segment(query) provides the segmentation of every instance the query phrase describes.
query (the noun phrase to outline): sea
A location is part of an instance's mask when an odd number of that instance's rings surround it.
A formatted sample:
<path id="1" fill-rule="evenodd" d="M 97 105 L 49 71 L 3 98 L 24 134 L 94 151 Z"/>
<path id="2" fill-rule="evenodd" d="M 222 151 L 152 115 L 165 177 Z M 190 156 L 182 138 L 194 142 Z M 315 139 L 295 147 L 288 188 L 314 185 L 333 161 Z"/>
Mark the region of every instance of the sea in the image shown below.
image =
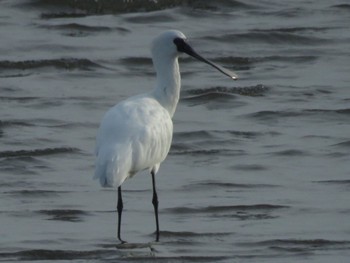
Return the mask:
<path id="1" fill-rule="evenodd" d="M 0 0 L 0 262 L 278 262 L 350 263 L 350 2 L 346 0 L 221 0 L 215 1 L 177 0 Z M 176 29 L 183 32 L 194 49 L 203 56 L 237 73 L 240 79 L 233 81 L 209 66 L 185 55 L 179 58 L 182 77 L 181 97 L 174 118 L 174 134 L 171 150 L 156 176 L 159 202 L 160 241 L 155 243 L 155 222 L 152 201 L 152 179 L 147 171 L 141 172 L 122 185 L 124 205 L 121 237 L 129 243 L 121 245 L 117 238 L 116 189 L 103 188 L 93 179 L 95 138 L 100 121 L 109 108 L 128 97 L 151 90 L 155 84 L 155 74 L 149 48 L 154 37 L 169 29 Z"/>

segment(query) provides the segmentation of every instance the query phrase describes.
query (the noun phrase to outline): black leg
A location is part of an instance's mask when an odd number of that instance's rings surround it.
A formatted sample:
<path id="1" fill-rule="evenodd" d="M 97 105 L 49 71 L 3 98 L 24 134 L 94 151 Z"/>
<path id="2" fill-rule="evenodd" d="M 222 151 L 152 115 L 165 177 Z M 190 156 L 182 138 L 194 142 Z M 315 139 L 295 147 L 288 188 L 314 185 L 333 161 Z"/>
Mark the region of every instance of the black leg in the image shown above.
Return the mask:
<path id="1" fill-rule="evenodd" d="M 154 207 L 155 216 L 156 222 L 156 242 L 160 241 L 159 240 L 159 228 L 158 211 L 158 198 L 156 190 L 155 179 L 155 175 L 153 171 L 151 173 L 152 177 L 153 193 L 152 203 Z"/>
<path id="2" fill-rule="evenodd" d="M 126 242 L 121 239 L 120 231 L 121 229 L 121 217 L 123 208 L 123 204 L 121 188 L 119 185 L 118 190 L 118 200 L 117 204 L 118 218 L 118 239 L 122 242 L 120 243 L 124 243 Z"/>

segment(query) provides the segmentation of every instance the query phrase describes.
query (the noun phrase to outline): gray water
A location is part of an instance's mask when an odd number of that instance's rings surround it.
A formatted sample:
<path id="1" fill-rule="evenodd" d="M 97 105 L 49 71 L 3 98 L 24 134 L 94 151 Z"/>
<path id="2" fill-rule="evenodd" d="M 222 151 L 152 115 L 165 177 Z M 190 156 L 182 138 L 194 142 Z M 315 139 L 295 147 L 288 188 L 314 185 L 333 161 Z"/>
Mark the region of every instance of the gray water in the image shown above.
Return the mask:
<path id="1" fill-rule="evenodd" d="M 1 0 L 0 6 L 0 262 L 28 261 L 117 262 L 349 262 L 350 250 L 350 73 L 350 29 L 350 4 L 347 0 L 281 1 L 268 0 L 262 1 L 107 1 Z M 95 135 L 102 116 L 109 107 L 130 96 L 153 89 L 154 76 L 149 49 L 153 37 L 166 29 L 179 29 L 185 33 L 196 50 L 204 56 L 238 73 L 240 79 L 234 82 L 204 64 L 185 56 L 180 61 L 182 80 L 181 100 L 174 118 L 174 138 L 170 154 L 157 173 L 157 184 L 160 203 L 160 243 L 153 242 L 155 229 L 150 176 L 145 172 L 123 183 L 124 204 L 122 236 L 131 245 L 120 249 L 116 237 L 116 190 L 102 188 L 93 180 Z"/>

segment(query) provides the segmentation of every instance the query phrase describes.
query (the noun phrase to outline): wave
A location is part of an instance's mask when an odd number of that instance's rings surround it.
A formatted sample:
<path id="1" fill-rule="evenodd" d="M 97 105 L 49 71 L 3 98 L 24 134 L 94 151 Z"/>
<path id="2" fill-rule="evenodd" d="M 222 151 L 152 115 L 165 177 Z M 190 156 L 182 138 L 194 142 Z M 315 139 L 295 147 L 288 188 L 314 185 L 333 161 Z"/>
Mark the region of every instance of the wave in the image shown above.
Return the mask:
<path id="1" fill-rule="evenodd" d="M 174 133 L 173 137 L 176 142 L 176 140 L 180 140 L 182 141 L 184 140 L 203 139 L 223 138 L 221 137 L 229 138 L 233 138 L 231 137 L 250 139 L 259 137 L 263 136 L 278 135 L 278 133 L 276 132 L 260 132 L 250 131 L 228 130 L 196 130 L 194 131 L 174 132 Z"/>
<path id="2" fill-rule="evenodd" d="M 288 149 L 286 150 L 278 151 L 270 153 L 271 155 L 280 156 L 305 156 L 309 154 L 305 151 L 294 149 Z"/>
<path id="3" fill-rule="evenodd" d="M 178 132 L 174 132 L 173 137 L 176 140 L 183 140 L 200 139 L 210 139 L 214 137 L 213 133 L 212 131 L 202 130 L 199 130 L 195 131 Z"/>
<path id="4" fill-rule="evenodd" d="M 126 33 L 130 32 L 128 29 L 121 27 L 96 26 L 90 26 L 77 23 L 66 23 L 68 24 L 50 25 L 43 25 L 39 27 L 45 28 L 51 30 L 55 30 L 62 31 L 62 34 L 68 36 L 76 37 L 76 36 L 80 37 L 98 33 L 104 33 L 113 31 L 117 31 L 120 33 Z"/>
<path id="5" fill-rule="evenodd" d="M 218 149 L 194 149 L 193 147 L 187 146 L 183 147 L 179 147 L 178 144 L 174 144 L 171 148 L 169 154 L 174 155 L 188 155 L 197 157 L 204 156 L 215 156 L 215 157 L 219 155 L 222 156 L 241 156 L 246 154 L 243 150 L 239 150 L 223 149 L 224 148 Z"/>
<path id="6" fill-rule="evenodd" d="M 112 31 L 112 29 L 111 27 L 103 26 L 89 26 L 77 23 L 66 23 L 68 24 L 52 25 L 44 25 L 40 27 L 42 27 L 50 29 L 55 29 L 72 30 L 86 31 L 97 32 L 101 32 Z"/>
<path id="7" fill-rule="evenodd" d="M 344 10 L 350 10 L 350 4 L 336 4 L 338 5 L 333 5 L 330 7 Z"/>
<path id="8" fill-rule="evenodd" d="M 231 98 L 228 96 L 232 95 L 253 96 L 251 97 L 258 96 L 262 96 L 269 91 L 269 87 L 259 84 L 259 85 L 243 87 L 222 87 L 222 86 L 207 88 L 187 90 L 182 93 L 188 96 L 181 99 L 184 100 L 193 100 L 197 99 L 204 100 L 212 100 L 216 98 Z"/>
<path id="9" fill-rule="evenodd" d="M 218 188 L 233 189 L 251 189 L 258 188 L 256 189 L 267 188 L 271 188 L 278 187 L 278 185 L 266 184 L 247 184 L 239 183 L 221 182 L 212 180 L 208 180 L 203 182 L 202 181 L 198 182 L 196 182 L 184 185 L 183 188 L 185 190 L 192 190 L 196 189 L 201 190 Z"/>
<path id="10" fill-rule="evenodd" d="M 303 114 L 301 112 L 291 111 L 272 111 L 266 110 L 264 111 L 260 111 L 253 113 L 248 114 L 248 117 L 255 118 L 262 120 L 267 120 L 280 118 L 291 117 L 297 117 Z"/>
<path id="11" fill-rule="evenodd" d="M 208 214 L 208 216 L 241 220 L 263 220 L 277 218 L 278 216 L 273 214 L 274 211 L 280 209 L 286 209 L 290 206 L 275 205 L 265 204 L 257 204 L 255 205 L 244 205 L 222 206 L 212 206 L 196 208 L 184 207 L 178 207 L 165 209 L 165 212 L 178 215 L 181 214 Z"/>
<path id="12" fill-rule="evenodd" d="M 81 16 L 85 15 L 94 15 L 126 13 L 141 12 L 147 12 L 161 10 L 175 7 L 184 4 L 188 1 L 182 0 L 160 0 L 156 1 L 152 0 L 135 0 L 121 1 L 101 0 L 97 1 L 93 0 L 67 0 L 63 1 L 51 0 L 34 0 L 27 4 L 28 5 L 33 6 L 37 8 L 48 9 L 52 9 L 56 11 L 48 13 L 44 13 L 43 18 L 49 18 L 53 17 L 50 14 L 56 15 L 55 18 L 60 17 L 66 17 L 65 14 L 77 15 Z M 57 16 L 60 14 L 62 16 Z"/>
<path id="13" fill-rule="evenodd" d="M 270 110 L 260 111 L 248 114 L 245 116 L 262 120 L 268 120 L 281 118 L 294 117 L 299 117 L 303 116 L 306 117 L 308 116 L 321 117 L 324 122 L 325 118 L 325 117 L 329 117 L 331 121 L 339 121 L 339 118 L 334 118 L 334 115 L 343 117 L 347 120 L 350 114 L 350 110 L 349 108 L 345 108 L 343 109 L 313 109 L 291 110 L 286 110 L 272 111 Z"/>
<path id="14" fill-rule="evenodd" d="M 317 239 L 272 239 L 270 240 L 266 240 L 253 243 L 240 243 L 240 245 L 249 246 L 249 247 L 256 246 L 262 246 L 267 247 L 271 249 L 291 251 L 310 251 L 332 249 L 336 248 L 343 249 L 350 249 L 350 241 L 344 240 L 339 240 Z"/>
<path id="15" fill-rule="evenodd" d="M 164 210 L 170 213 L 179 214 L 188 214 L 209 213 L 222 213 L 233 212 L 254 211 L 270 211 L 280 209 L 285 209 L 290 207 L 288 206 L 277 205 L 265 204 L 257 204 L 253 205 L 243 205 L 221 206 L 210 206 L 197 208 L 183 207 L 168 208 Z"/>
<path id="16" fill-rule="evenodd" d="M 21 198 L 42 198 L 55 197 L 59 195 L 60 194 L 65 194 L 69 192 L 67 191 L 62 191 L 46 190 L 42 190 L 37 189 L 33 190 L 22 190 L 8 191 L 4 192 L 4 194 L 13 196 L 17 196 Z M 18 186 L 17 183 L 16 186 Z"/>
<path id="17" fill-rule="evenodd" d="M 34 118 L 36 119 L 20 120 L 0 120 L 0 128 L 15 127 L 35 127 L 35 126 L 51 128 L 60 128 L 64 129 L 68 128 L 83 127 L 96 128 L 97 123 L 87 122 L 70 122 L 66 120 L 62 120 L 49 118 Z M 0 97 L 0 99 L 11 101 L 35 101 L 39 102 L 34 106 L 39 107 L 44 105 L 48 108 L 48 105 L 62 105 L 62 103 L 54 104 L 59 100 L 56 98 L 52 98 L 48 99 L 48 98 L 43 99 L 38 97 Z M 84 104 L 89 102 L 90 98 L 80 97 L 66 97 L 65 102 L 70 100 L 76 103 Z"/>
<path id="18" fill-rule="evenodd" d="M 80 150 L 76 148 L 70 147 L 57 147 L 55 148 L 47 148 L 41 149 L 27 150 L 7 151 L 1 151 L 0 154 L 0 158 L 4 158 L 23 157 L 44 156 L 58 154 L 75 153 L 80 152 Z"/>
<path id="19" fill-rule="evenodd" d="M 150 66 L 154 63 L 152 63 L 152 59 L 149 57 L 127 57 L 119 59 L 120 64 L 131 66 Z"/>
<path id="20" fill-rule="evenodd" d="M 241 164 L 237 165 L 231 167 L 238 170 L 247 171 L 260 171 L 269 169 L 265 166 L 256 164 Z"/>
<path id="21" fill-rule="evenodd" d="M 280 28 L 262 29 L 256 29 L 252 30 L 255 32 L 268 33 L 274 32 L 287 33 L 293 33 L 304 32 L 308 33 L 313 32 L 321 32 L 334 28 L 328 27 L 282 27 Z"/>
<path id="22" fill-rule="evenodd" d="M 345 180 L 338 179 L 340 180 L 327 180 L 317 181 L 313 181 L 316 183 L 329 184 L 343 186 L 350 186 L 350 180 L 344 179 Z"/>
<path id="23" fill-rule="evenodd" d="M 321 114 L 325 113 L 329 113 L 334 114 L 332 113 L 341 114 L 350 115 L 350 108 L 345 108 L 343 109 L 337 109 L 333 110 L 327 109 L 308 109 L 304 110 L 304 112 L 311 113 L 321 113 Z"/>
<path id="24" fill-rule="evenodd" d="M 185 231 L 160 231 L 160 234 L 162 238 L 171 238 L 176 237 L 174 238 L 191 237 L 208 237 L 223 236 L 227 236 L 232 234 L 227 232 L 223 233 L 208 232 L 198 233 L 200 232 Z"/>
<path id="25" fill-rule="evenodd" d="M 16 252 L 0 252 L 0 257 L 5 259 L 6 257 L 10 262 L 14 259 L 25 261 L 49 260 L 72 260 L 76 259 L 85 260 L 94 260 L 92 259 L 99 260 L 103 254 L 105 257 L 109 254 L 113 255 L 116 251 L 106 250 L 89 250 L 85 251 L 77 250 L 61 250 L 39 249 L 31 249 L 29 250 L 23 250 Z"/>
<path id="26" fill-rule="evenodd" d="M 26 121 L 18 120 L 8 120 L 4 121 L 0 120 L 0 128 L 6 127 L 17 126 L 21 126 L 30 127 L 35 125 L 31 123 Z M 8 100 L 8 97 L 0 97 L 0 99 Z M 22 99 L 26 100 L 26 97 L 20 97 L 19 100 L 23 100 Z M 15 99 L 11 97 L 10 97 L 9 99 Z M 30 100 L 34 99 L 34 97 L 32 98 L 30 98 Z"/>
<path id="27" fill-rule="evenodd" d="M 95 0 L 67 0 L 63 1 L 51 0 L 33 0 L 23 6 L 31 6 L 36 8 L 45 9 L 41 17 L 45 19 L 71 17 L 79 17 L 91 15 L 116 14 L 124 13 L 147 12 L 169 9 L 180 7 L 187 8 L 193 10 L 197 9 L 202 10 L 211 10 L 215 11 L 218 10 L 237 9 L 249 9 L 254 8 L 254 6 L 243 1 L 231 0 L 219 0 L 214 3 L 204 1 L 184 0 L 132 0 L 124 1 L 102 0 L 97 1 Z"/>
<path id="28" fill-rule="evenodd" d="M 330 40 L 317 37 L 310 36 L 310 35 L 306 36 L 298 34 L 294 32 L 278 31 L 260 31 L 252 30 L 251 32 L 245 33 L 235 33 L 231 34 L 225 33 L 224 35 L 214 36 L 208 36 L 203 39 L 205 39 L 214 41 L 234 43 L 256 43 L 273 44 L 305 45 L 318 45 L 329 42 Z"/>
<path id="29" fill-rule="evenodd" d="M 70 58 L 61 58 L 57 59 L 50 59 L 36 60 L 14 61 L 10 61 L 6 60 L 4 61 L 0 61 L 0 70 L 24 70 L 41 68 L 50 67 L 67 70 L 72 70 L 76 69 L 85 70 L 92 70 L 93 68 L 102 67 L 102 66 L 88 59 Z"/>
<path id="30" fill-rule="evenodd" d="M 162 11 L 164 12 L 160 12 L 140 13 L 136 13 L 135 15 L 131 16 L 130 15 L 124 18 L 124 21 L 131 23 L 143 24 L 154 23 L 168 22 L 172 22 L 176 21 L 175 17 L 173 13 L 174 12 L 168 12 Z"/>
<path id="31" fill-rule="evenodd" d="M 189 6 L 194 8 L 203 9 L 215 10 L 220 9 L 225 9 L 229 8 L 236 9 L 250 9 L 255 7 L 255 6 L 245 1 L 229 0 L 218 0 L 214 2 L 208 1 L 187 1 L 188 5 Z"/>
<path id="32" fill-rule="evenodd" d="M 173 138 L 173 142 L 171 147 L 170 154 L 175 155 L 189 155 L 198 157 L 199 156 L 211 156 L 215 155 L 226 156 L 240 156 L 248 154 L 243 150 L 234 148 L 229 146 L 239 144 L 242 140 L 253 139 L 266 136 L 275 136 L 279 134 L 275 132 L 263 132 L 247 131 L 225 130 L 196 130 L 198 131 L 175 132 Z M 257 169 L 260 167 L 254 167 Z M 260 169 L 264 169 L 262 166 Z"/>
<path id="33" fill-rule="evenodd" d="M 346 141 L 332 145 L 333 146 L 337 146 L 341 147 L 350 148 L 350 140 L 348 141 Z"/>
<path id="34" fill-rule="evenodd" d="M 81 210 L 65 209 L 55 209 L 51 210 L 40 210 L 36 212 L 43 215 L 49 216 L 48 220 L 68 221 L 71 222 L 78 222 L 83 221 L 82 217 L 85 216 L 89 215 L 90 214 L 86 212 Z"/>
<path id="35" fill-rule="evenodd" d="M 250 57 L 235 57 L 231 56 L 223 57 L 219 57 L 213 58 L 214 61 L 220 64 L 233 66 L 231 67 L 234 69 L 243 70 L 252 68 L 250 67 L 256 63 L 277 62 L 291 63 L 298 64 L 302 64 L 310 62 L 313 62 L 318 59 L 318 56 L 314 55 L 274 55 L 272 56 Z"/>
<path id="36" fill-rule="evenodd" d="M 87 13 L 82 11 L 76 10 L 72 11 L 58 11 L 52 12 L 42 13 L 40 17 L 43 19 L 48 19 L 65 18 L 75 18 L 84 17 L 88 15 Z"/>

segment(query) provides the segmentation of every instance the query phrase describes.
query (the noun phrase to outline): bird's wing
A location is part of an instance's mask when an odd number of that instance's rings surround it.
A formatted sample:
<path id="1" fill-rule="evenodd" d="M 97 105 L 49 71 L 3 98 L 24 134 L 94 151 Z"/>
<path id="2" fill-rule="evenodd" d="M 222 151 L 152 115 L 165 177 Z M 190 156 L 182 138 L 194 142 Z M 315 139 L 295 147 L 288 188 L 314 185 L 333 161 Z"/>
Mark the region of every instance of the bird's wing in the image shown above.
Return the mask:
<path id="1" fill-rule="evenodd" d="M 96 143 L 96 153 L 97 157 L 96 166 L 95 177 L 100 178 L 101 184 L 109 186 L 118 186 L 128 177 L 138 172 L 147 168 L 157 172 L 159 165 L 165 158 L 169 151 L 172 139 L 173 126 L 171 118 L 168 112 L 153 98 L 145 96 L 139 96 L 126 100 L 112 108 L 107 112 L 101 123 L 98 133 Z"/>

